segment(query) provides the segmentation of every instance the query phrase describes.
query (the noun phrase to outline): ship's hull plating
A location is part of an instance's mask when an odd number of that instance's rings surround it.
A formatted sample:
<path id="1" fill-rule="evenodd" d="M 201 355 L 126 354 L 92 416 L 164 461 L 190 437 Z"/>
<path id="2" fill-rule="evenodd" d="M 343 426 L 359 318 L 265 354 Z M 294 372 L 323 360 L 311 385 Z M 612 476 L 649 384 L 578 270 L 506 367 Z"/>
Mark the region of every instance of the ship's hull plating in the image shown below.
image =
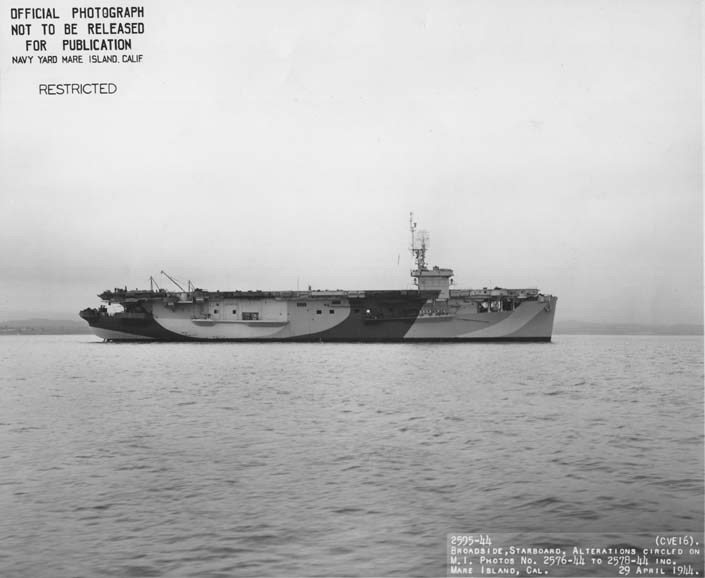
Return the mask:
<path id="1" fill-rule="evenodd" d="M 240 297 L 208 302 L 150 303 L 147 312 L 140 318 L 88 313 L 82 315 L 100 338 L 112 341 L 139 340 L 170 341 L 222 341 L 245 342 L 278 341 L 315 342 L 549 342 L 551 337 L 557 298 L 547 296 L 545 300 L 526 301 L 512 310 L 479 312 L 470 308 L 461 300 L 450 299 L 445 311 L 430 313 L 423 308 L 428 302 L 426 296 L 410 291 L 368 291 L 357 297 L 326 296 L 311 298 Z"/>

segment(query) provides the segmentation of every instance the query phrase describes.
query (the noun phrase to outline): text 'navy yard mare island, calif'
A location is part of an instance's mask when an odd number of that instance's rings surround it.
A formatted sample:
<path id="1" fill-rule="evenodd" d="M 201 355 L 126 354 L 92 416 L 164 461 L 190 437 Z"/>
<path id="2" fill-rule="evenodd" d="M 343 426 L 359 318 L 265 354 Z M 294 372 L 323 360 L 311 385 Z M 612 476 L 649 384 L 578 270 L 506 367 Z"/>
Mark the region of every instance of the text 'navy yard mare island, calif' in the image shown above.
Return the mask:
<path id="1" fill-rule="evenodd" d="M 412 240 L 411 249 L 417 266 L 410 272 L 417 289 L 407 290 L 281 291 L 208 291 L 193 287 L 189 281 L 186 290 L 175 282 L 180 291 L 169 291 L 152 285 L 149 290 L 108 289 L 98 296 L 106 303 L 121 306 L 118 312 L 104 306 L 82 310 L 79 315 L 89 323 L 96 335 L 106 340 L 213 341 L 397 342 L 412 341 L 551 341 L 557 297 L 532 289 L 451 289 L 453 269 L 426 266 L 429 233 L 417 229 L 412 215 L 410 222 Z"/>

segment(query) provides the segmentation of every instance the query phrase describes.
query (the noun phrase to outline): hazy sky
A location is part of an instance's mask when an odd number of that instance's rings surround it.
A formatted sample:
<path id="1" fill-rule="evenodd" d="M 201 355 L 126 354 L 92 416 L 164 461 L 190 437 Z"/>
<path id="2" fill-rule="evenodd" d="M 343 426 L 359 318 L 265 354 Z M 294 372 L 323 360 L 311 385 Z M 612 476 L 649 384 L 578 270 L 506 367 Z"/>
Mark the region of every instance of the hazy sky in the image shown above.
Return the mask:
<path id="1" fill-rule="evenodd" d="M 0 29 L 0 320 L 21 316 L 70 316 L 99 302 L 96 293 L 117 286 L 143 287 L 162 270 L 207 289 L 368 288 L 409 288 L 408 212 L 431 234 L 430 263 L 455 269 L 457 287 L 535 287 L 558 296 L 558 318 L 594 321 L 673 323 L 702 323 L 702 174 L 702 15 L 700 2 L 687 0 L 461 1 L 150 1 L 145 3 L 145 35 L 132 38 L 142 64 L 11 64 L 11 56 L 25 54 L 23 40 L 10 36 L 9 4 L 3 4 Z M 37 84 L 51 82 L 114 82 L 119 92 L 112 96 L 39 96 Z M 48 1 L 66 21 L 76 2 Z"/>

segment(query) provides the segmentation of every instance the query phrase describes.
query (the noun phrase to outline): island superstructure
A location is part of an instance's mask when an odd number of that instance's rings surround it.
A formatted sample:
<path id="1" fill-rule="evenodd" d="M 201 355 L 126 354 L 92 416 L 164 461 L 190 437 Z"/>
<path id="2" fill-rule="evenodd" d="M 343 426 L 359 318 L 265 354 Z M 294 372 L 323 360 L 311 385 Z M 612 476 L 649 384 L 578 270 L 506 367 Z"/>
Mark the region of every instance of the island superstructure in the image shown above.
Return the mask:
<path id="1" fill-rule="evenodd" d="M 418 230 L 412 215 L 410 219 L 411 245 L 415 266 L 410 273 L 416 288 L 400 290 L 298 291 L 207 291 L 188 284 L 186 290 L 177 283 L 178 291 L 168 291 L 153 285 L 147 290 L 120 288 L 105 291 L 98 296 L 108 305 L 119 304 L 120 311 L 113 311 L 105 305 L 80 311 L 80 316 L 88 322 L 97 336 L 109 341 L 133 340 L 180 341 L 301 341 L 305 342 L 510 341 L 549 342 L 551 338 L 557 298 L 533 288 L 513 289 L 500 288 L 464 289 L 452 288 L 453 269 L 427 266 L 428 232 Z"/>

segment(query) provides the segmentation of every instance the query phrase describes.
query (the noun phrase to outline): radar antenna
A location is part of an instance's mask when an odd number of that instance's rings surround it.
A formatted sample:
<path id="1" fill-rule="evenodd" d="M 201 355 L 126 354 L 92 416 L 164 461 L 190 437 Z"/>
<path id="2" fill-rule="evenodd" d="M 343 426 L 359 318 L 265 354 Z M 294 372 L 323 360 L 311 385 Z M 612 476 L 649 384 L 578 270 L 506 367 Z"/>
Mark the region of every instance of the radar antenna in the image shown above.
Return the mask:
<path id="1" fill-rule="evenodd" d="M 410 212 L 410 221 L 411 243 L 410 249 L 416 263 L 417 268 L 419 271 L 426 270 L 426 251 L 428 250 L 430 243 L 430 236 L 428 231 L 424 230 L 417 230 L 417 224 L 413 219 L 413 212 Z"/>

